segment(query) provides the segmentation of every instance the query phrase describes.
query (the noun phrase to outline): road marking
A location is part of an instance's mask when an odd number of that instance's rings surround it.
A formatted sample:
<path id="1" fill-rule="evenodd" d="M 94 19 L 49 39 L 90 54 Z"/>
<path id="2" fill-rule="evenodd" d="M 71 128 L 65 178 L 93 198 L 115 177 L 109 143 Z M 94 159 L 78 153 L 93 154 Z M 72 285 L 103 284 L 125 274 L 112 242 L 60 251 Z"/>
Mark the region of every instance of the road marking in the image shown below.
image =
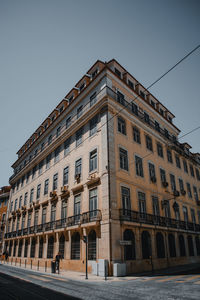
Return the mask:
<path id="1" fill-rule="evenodd" d="M 30 275 L 28 276 L 34 279 L 40 280 L 43 281 L 48 282 L 51 281 L 45 278 L 39 277 L 34 275 Z"/>
<path id="2" fill-rule="evenodd" d="M 180 275 L 176 276 L 172 276 L 161 280 L 157 280 L 157 282 L 164 282 L 174 280 L 174 279 L 183 277 L 183 275 Z"/>

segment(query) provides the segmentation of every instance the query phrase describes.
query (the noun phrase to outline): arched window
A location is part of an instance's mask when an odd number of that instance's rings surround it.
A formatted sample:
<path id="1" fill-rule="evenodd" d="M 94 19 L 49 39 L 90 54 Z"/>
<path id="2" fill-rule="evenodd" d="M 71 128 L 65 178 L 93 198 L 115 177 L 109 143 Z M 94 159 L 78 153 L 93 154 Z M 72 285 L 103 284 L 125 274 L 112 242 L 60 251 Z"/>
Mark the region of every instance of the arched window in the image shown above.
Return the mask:
<path id="1" fill-rule="evenodd" d="M 143 259 L 149 259 L 151 255 L 151 239 L 150 235 L 148 231 L 143 231 L 142 234 L 142 253 Z"/>
<path id="2" fill-rule="evenodd" d="M 17 241 L 15 241 L 14 244 L 13 256 L 17 255 L 16 254 Z"/>
<path id="3" fill-rule="evenodd" d="M 124 260 L 134 260 L 136 258 L 135 251 L 135 240 L 134 233 L 132 232 L 133 231 L 128 229 L 124 231 L 123 238 L 126 241 L 131 241 L 131 245 L 125 245 L 124 248 Z"/>
<path id="4" fill-rule="evenodd" d="M 60 253 L 62 258 L 64 258 L 65 244 L 65 238 L 63 234 L 62 234 L 59 240 L 59 251 Z"/>
<path id="5" fill-rule="evenodd" d="M 93 230 L 91 230 L 88 236 L 88 259 L 91 260 L 96 260 L 96 232 Z"/>
<path id="6" fill-rule="evenodd" d="M 179 235 L 179 242 L 180 256 L 186 256 L 185 241 L 183 235 Z"/>
<path id="7" fill-rule="evenodd" d="M 20 240 L 19 242 L 18 253 L 18 257 L 21 257 L 22 248 L 23 242 L 23 240 Z"/>
<path id="8" fill-rule="evenodd" d="M 196 236 L 195 238 L 196 248 L 198 257 L 199 255 L 200 257 L 200 240 L 198 236 Z"/>
<path id="9" fill-rule="evenodd" d="M 35 257 L 35 252 L 36 240 L 37 239 L 33 238 L 31 244 L 31 251 L 30 256 L 31 258 Z"/>
<path id="10" fill-rule="evenodd" d="M 194 256 L 194 249 L 192 236 L 189 235 L 187 238 L 188 242 L 189 256 Z"/>
<path id="11" fill-rule="evenodd" d="M 169 250 L 170 257 L 176 257 L 176 251 L 175 238 L 173 234 L 169 234 L 168 236 Z"/>
<path id="12" fill-rule="evenodd" d="M 28 240 L 25 241 L 24 253 L 24 257 L 27 257 L 28 248 L 28 244 L 29 244 Z"/>
<path id="13" fill-rule="evenodd" d="M 41 237 L 39 243 L 39 258 L 42 258 L 43 256 L 43 241 L 44 243 L 43 237 Z"/>
<path id="14" fill-rule="evenodd" d="M 9 256 L 11 256 L 12 252 L 13 242 L 11 239 L 9 246 Z"/>
<path id="15" fill-rule="evenodd" d="M 52 235 L 50 238 L 49 236 L 48 243 L 47 254 L 47 258 L 53 258 L 54 243 L 54 238 Z"/>
<path id="16" fill-rule="evenodd" d="M 159 232 L 156 235 L 156 241 L 157 253 L 157 257 L 160 258 L 164 258 L 165 256 L 165 248 L 163 234 Z"/>
<path id="17" fill-rule="evenodd" d="M 73 233 L 73 234 L 71 238 L 71 259 L 78 260 L 80 259 L 80 234 L 77 232 Z"/>

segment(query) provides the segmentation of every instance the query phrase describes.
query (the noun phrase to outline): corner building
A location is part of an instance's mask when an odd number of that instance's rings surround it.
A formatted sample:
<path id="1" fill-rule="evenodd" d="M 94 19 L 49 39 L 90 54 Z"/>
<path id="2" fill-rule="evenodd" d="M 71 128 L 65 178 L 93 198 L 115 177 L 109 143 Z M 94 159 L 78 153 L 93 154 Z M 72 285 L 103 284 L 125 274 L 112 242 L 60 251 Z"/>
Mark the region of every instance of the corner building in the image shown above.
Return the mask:
<path id="1" fill-rule="evenodd" d="M 17 161 L 13 164 L 14 172 L 10 179 L 11 189 L 5 238 L 10 257 L 16 260 L 21 259 L 33 264 L 42 266 L 47 262 L 48 266 L 59 250 L 63 257 L 60 268 L 81 271 L 85 271 L 85 247 L 83 236 L 88 236 L 88 248 L 89 272 L 93 271 L 100 258 L 108 261 L 109 274 L 113 274 L 115 263 L 126 267 L 122 274 L 161 268 L 200 261 L 200 202 L 199 197 L 200 189 L 200 153 L 191 153 L 189 144 L 177 141 L 180 131 L 173 123 L 174 115 L 114 59 L 108 62 L 97 61 L 80 80 L 19 150 Z"/>

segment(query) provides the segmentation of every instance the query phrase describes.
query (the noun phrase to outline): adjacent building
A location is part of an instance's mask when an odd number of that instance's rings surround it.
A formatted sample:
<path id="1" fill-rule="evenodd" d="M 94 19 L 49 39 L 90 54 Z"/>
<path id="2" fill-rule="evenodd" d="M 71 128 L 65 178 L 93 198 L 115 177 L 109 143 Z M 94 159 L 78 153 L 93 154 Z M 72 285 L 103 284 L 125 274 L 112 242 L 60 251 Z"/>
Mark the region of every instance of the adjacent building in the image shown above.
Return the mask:
<path id="1" fill-rule="evenodd" d="M 4 234 L 6 222 L 6 216 L 8 203 L 10 190 L 11 187 L 9 186 L 3 186 L 0 190 L 0 254 L 2 254 L 4 250 Z"/>
<path id="2" fill-rule="evenodd" d="M 18 151 L 18 160 L 13 164 L 14 174 L 10 177 L 11 193 L 5 238 L 10 257 L 24 260 L 28 263 L 43 265 L 46 260 L 49 266 L 51 261 L 59 251 L 63 257 L 61 267 L 65 269 L 85 271 L 85 244 L 82 237 L 87 236 L 88 244 L 89 271 L 93 271 L 100 258 L 108 261 L 109 273 L 113 274 L 114 263 L 125 264 L 127 274 L 181 264 L 200 261 L 200 153 L 191 153 L 189 144 L 178 141 L 180 131 L 173 123 L 174 115 L 123 67 L 114 59 L 108 62 L 97 61 L 79 81 Z"/>

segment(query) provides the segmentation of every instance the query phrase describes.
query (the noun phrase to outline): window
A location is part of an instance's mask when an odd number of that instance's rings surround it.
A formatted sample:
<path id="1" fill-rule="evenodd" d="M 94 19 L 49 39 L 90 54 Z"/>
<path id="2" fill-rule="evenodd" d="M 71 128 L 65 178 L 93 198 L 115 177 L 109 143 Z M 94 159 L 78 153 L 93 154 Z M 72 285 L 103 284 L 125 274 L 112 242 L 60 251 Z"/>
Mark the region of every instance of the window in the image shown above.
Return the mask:
<path id="1" fill-rule="evenodd" d="M 81 175 L 82 161 L 81 157 L 80 159 L 78 159 L 75 163 L 75 177 L 77 175 Z"/>
<path id="2" fill-rule="evenodd" d="M 21 229 L 23 230 L 25 226 L 25 214 L 23 214 L 22 217 L 22 222 Z"/>
<path id="3" fill-rule="evenodd" d="M 162 159 L 164 155 L 163 154 L 163 148 L 161 144 L 159 143 L 157 143 L 157 150 L 158 156 L 162 157 Z"/>
<path id="4" fill-rule="evenodd" d="M 94 150 L 90 152 L 89 163 L 89 172 L 91 172 L 97 169 L 97 149 Z"/>
<path id="5" fill-rule="evenodd" d="M 192 165 L 190 165 L 190 172 L 192 177 L 194 177 L 194 170 Z"/>
<path id="6" fill-rule="evenodd" d="M 197 188 L 196 186 L 193 186 L 193 190 L 195 201 L 199 201 L 198 193 Z"/>
<path id="7" fill-rule="evenodd" d="M 88 259 L 90 260 L 94 260 L 95 262 L 96 258 L 96 247 L 97 249 L 96 242 L 96 234 L 95 230 L 91 230 L 89 233 L 88 238 Z"/>
<path id="8" fill-rule="evenodd" d="M 151 100 L 150 103 L 153 108 L 155 108 L 156 105 L 154 101 Z"/>
<path id="9" fill-rule="evenodd" d="M 43 207 L 42 212 L 42 224 L 44 225 L 46 222 L 46 215 L 47 211 L 46 207 Z"/>
<path id="10" fill-rule="evenodd" d="M 38 222 L 39 210 L 35 210 L 34 221 L 34 226 L 37 226 L 38 224 Z"/>
<path id="11" fill-rule="evenodd" d="M 17 209 L 17 205 L 18 199 L 15 199 L 14 211 L 18 210 Z"/>
<path id="12" fill-rule="evenodd" d="M 121 73 L 116 67 L 115 69 L 115 74 L 119 77 L 121 78 Z"/>
<path id="13" fill-rule="evenodd" d="M 150 163 L 148 163 L 149 167 L 149 176 L 151 181 L 155 183 L 156 181 L 155 167 L 154 164 Z"/>
<path id="14" fill-rule="evenodd" d="M 131 208 L 130 193 L 130 189 L 125 187 L 121 187 L 121 194 L 122 200 L 123 214 L 127 215 L 130 212 Z"/>
<path id="15" fill-rule="evenodd" d="M 200 173 L 198 169 L 196 167 L 196 176 L 199 181 L 200 181 Z"/>
<path id="16" fill-rule="evenodd" d="M 97 100 L 96 96 L 96 92 L 94 92 L 90 97 L 90 107 L 94 105 L 95 104 Z"/>
<path id="17" fill-rule="evenodd" d="M 54 222 L 56 219 L 56 204 L 52 204 L 51 207 L 51 222 Z"/>
<path id="18" fill-rule="evenodd" d="M 165 170 L 160 168 L 160 176 L 162 184 L 163 182 L 167 182 L 166 178 L 166 174 Z"/>
<path id="19" fill-rule="evenodd" d="M 121 92 L 117 91 L 117 100 L 120 104 L 125 105 L 125 100 L 124 96 Z"/>
<path id="20" fill-rule="evenodd" d="M 41 237 L 39 241 L 39 258 L 42 258 L 43 256 L 43 237 Z"/>
<path id="21" fill-rule="evenodd" d="M 83 127 L 79 129 L 76 133 L 76 147 L 78 147 L 82 142 L 83 128 Z"/>
<path id="22" fill-rule="evenodd" d="M 51 154 L 49 154 L 46 158 L 46 169 L 49 169 L 50 168 Z"/>
<path id="23" fill-rule="evenodd" d="M 97 131 L 98 116 L 93 117 L 90 121 L 90 136 L 94 135 Z"/>
<path id="24" fill-rule="evenodd" d="M 23 176 L 21 180 L 21 187 L 23 187 L 25 178 L 25 176 Z"/>
<path id="25" fill-rule="evenodd" d="M 191 198 L 192 198 L 192 195 L 190 183 L 187 182 L 186 184 L 187 186 L 188 197 Z"/>
<path id="26" fill-rule="evenodd" d="M 21 208 L 22 202 L 22 194 L 19 199 L 19 210 Z"/>
<path id="27" fill-rule="evenodd" d="M 33 201 L 34 192 L 34 188 L 32 188 L 30 192 L 30 203 L 34 202 Z"/>
<path id="28" fill-rule="evenodd" d="M 65 246 L 65 238 L 63 234 L 62 234 L 59 239 L 59 252 L 61 256 L 61 258 L 64 258 Z"/>
<path id="29" fill-rule="evenodd" d="M 36 199 L 39 199 L 40 197 L 41 185 L 40 183 L 37 187 L 37 192 Z"/>
<path id="30" fill-rule="evenodd" d="M 158 197 L 154 196 L 152 196 L 152 203 L 153 209 L 153 213 L 155 216 L 159 216 L 160 215 L 159 206 Z"/>
<path id="31" fill-rule="evenodd" d="M 78 232 L 74 232 L 72 235 L 71 240 L 71 259 L 75 260 L 79 260 L 80 258 L 80 234 Z"/>
<path id="32" fill-rule="evenodd" d="M 85 81 L 79 88 L 80 93 L 84 88 L 85 86 Z"/>
<path id="33" fill-rule="evenodd" d="M 66 120 L 66 130 L 71 124 L 71 116 L 69 116 Z"/>
<path id="34" fill-rule="evenodd" d="M 167 151 L 167 156 L 168 162 L 173 163 L 172 154 L 170 150 L 168 148 Z"/>
<path id="35" fill-rule="evenodd" d="M 63 185 L 69 184 L 68 183 L 69 169 L 68 165 L 67 168 L 66 166 L 63 170 Z"/>
<path id="36" fill-rule="evenodd" d="M 135 160 L 136 174 L 139 176 L 144 177 L 143 169 L 143 165 L 142 158 L 141 158 L 137 156 L 135 156 Z"/>
<path id="37" fill-rule="evenodd" d="M 97 212 L 97 188 L 95 188 L 89 191 L 89 205 L 90 217 L 92 217 L 96 216 Z"/>
<path id="38" fill-rule="evenodd" d="M 182 179 L 180 177 L 179 179 L 179 184 L 180 190 L 183 194 L 184 188 L 184 184 Z"/>
<path id="39" fill-rule="evenodd" d="M 64 200 L 62 200 L 61 209 L 61 218 L 62 220 L 66 218 L 67 216 L 67 202 Z"/>
<path id="40" fill-rule="evenodd" d="M 38 169 L 39 176 L 42 172 L 42 170 L 44 162 L 43 159 L 39 164 L 39 171 Z"/>
<path id="41" fill-rule="evenodd" d="M 50 179 L 46 179 L 44 185 L 44 195 L 48 194 L 49 180 Z"/>
<path id="42" fill-rule="evenodd" d="M 170 174 L 170 176 L 171 188 L 173 192 L 176 191 L 176 187 L 175 176 L 172 174 Z"/>
<path id="43" fill-rule="evenodd" d="M 26 183 L 28 183 L 30 175 L 30 172 L 31 171 L 27 172 L 26 177 Z"/>
<path id="44" fill-rule="evenodd" d="M 155 128 L 159 133 L 160 131 L 160 125 L 156 120 L 155 122 Z"/>
<path id="45" fill-rule="evenodd" d="M 183 206 L 183 211 L 184 221 L 187 222 L 188 222 L 188 214 L 187 207 Z"/>
<path id="46" fill-rule="evenodd" d="M 178 155 L 175 155 L 176 165 L 178 168 L 181 168 L 180 159 Z"/>
<path id="47" fill-rule="evenodd" d="M 140 131 L 137 127 L 133 127 L 133 140 L 139 144 L 141 143 L 140 132 Z"/>
<path id="48" fill-rule="evenodd" d="M 38 150 L 37 148 L 34 153 L 34 156 L 37 156 Z"/>
<path id="49" fill-rule="evenodd" d="M 60 135 L 61 131 L 61 126 L 59 126 L 56 131 L 56 137 L 58 137 Z"/>
<path id="50" fill-rule="evenodd" d="M 146 135 L 146 145 L 147 149 L 150 149 L 148 150 L 153 151 L 153 147 L 152 140 L 150 136 Z"/>
<path id="51" fill-rule="evenodd" d="M 81 194 L 77 195 L 74 197 L 74 211 L 75 221 L 79 221 L 80 219 L 80 208 L 81 198 Z"/>
<path id="52" fill-rule="evenodd" d="M 24 196 L 24 207 L 27 203 L 28 195 L 28 192 L 26 192 Z"/>
<path id="53" fill-rule="evenodd" d="M 145 193 L 141 192 L 138 192 L 139 209 L 140 213 L 146 213 L 146 200 Z"/>
<path id="54" fill-rule="evenodd" d="M 170 218 L 171 217 L 170 208 L 169 201 L 168 200 L 164 200 L 165 202 L 164 208 L 165 216 L 166 218 Z"/>
<path id="55" fill-rule="evenodd" d="M 120 168 L 125 170 L 128 171 L 128 152 L 125 150 L 121 148 L 119 148 L 120 164 Z"/>
<path id="56" fill-rule="evenodd" d="M 122 133 L 122 134 L 126 135 L 126 123 L 124 119 L 120 117 L 118 117 L 118 132 Z"/>
<path id="57" fill-rule="evenodd" d="M 34 178 L 36 173 L 37 167 L 38 166 L 34 166 L 32 170 L 32 180 Z"/>
<path id="58" fill-rule="evenodd" d="M 53 180 L 53 190 L 56 190 L 58 186 L 58 173 L 56 173 L 55 175 L 54 173 Z"/>
<path id="59" fill-rule="evenodd" d="M 64 155 L 65 155 L 69 154 L 70 150 L 70 146 L 71 138 L 69 137 L 64 143 Z"/>
<path id="60" fill-rule="evenodd" d="M 191 217 L 192 223 L 196 224 L 195 210 L 192 208 L 191 209 Z"/>
<path id="61" fill-rule="evenodd" d="M 28 214 L 27 225 L 28 229 L 31 225 L 31 216 L 32 216 L 31 212 L 29 213 Z"/>
<path id="62" fill-rule="evenodd" d="M 48 138 L 48 145 L 50 145 L 52 141 L 52 136 L 51 134 Z"/>
<path id="63" fill-rule="evenodd" d="M 134 103 L 132 101 L 132 112 L 136 115 L 138 115 L 138 106 Z"/>
<path id="64" fill-rule="evenodd" d="M 188 168 L 187 163 L 184 159 L 183 162 L 184 172 L 188 173 Z"/>
<path id="65" fill-rule="evenodd" d="M 60 146 L 56 148 L 54 152 L 54 161 L 55 163 L 59 161 L 60 148 L 62 148 Z"/>
<path id="66" fill-rule="evenodd" d="M 59 111 L 61 114 L 64 108 L 62 105 L 59 109 Z"/>
<path id="67" fill-rule="evenodd" d="M 94 69 L 96 70 L 90 75 L 92 75 L 92 79 L 94 79 L 94 78 L 98 73 L 98 69 Z"/>
<path id="68" fill-rule="evenodd" d="M 77 119 L 80 118 L 81 114 L 82 116 L 83 110 L 83 105 L 82 105 L 78 107 L 77 112 Z"/>
<path id="69" fill-rule="evenodd" d="M 149 115 L 145 112 L 144 113 L 144 121 L 149 124 L 150 123 L 150 119 Z"/>
<path id="70" fill-rule="evenodd" d="M 169 133 L 167 129 L 164 129 L 164 133 L 165 137 L 169 139 Z"/>
<path id="71" fill-rule="evenodd" d="M 52 236 L 50 236 L 48 240 L 47 256 L 47 258 L 53 258 L 54 243 L 54 237 Z"/>

